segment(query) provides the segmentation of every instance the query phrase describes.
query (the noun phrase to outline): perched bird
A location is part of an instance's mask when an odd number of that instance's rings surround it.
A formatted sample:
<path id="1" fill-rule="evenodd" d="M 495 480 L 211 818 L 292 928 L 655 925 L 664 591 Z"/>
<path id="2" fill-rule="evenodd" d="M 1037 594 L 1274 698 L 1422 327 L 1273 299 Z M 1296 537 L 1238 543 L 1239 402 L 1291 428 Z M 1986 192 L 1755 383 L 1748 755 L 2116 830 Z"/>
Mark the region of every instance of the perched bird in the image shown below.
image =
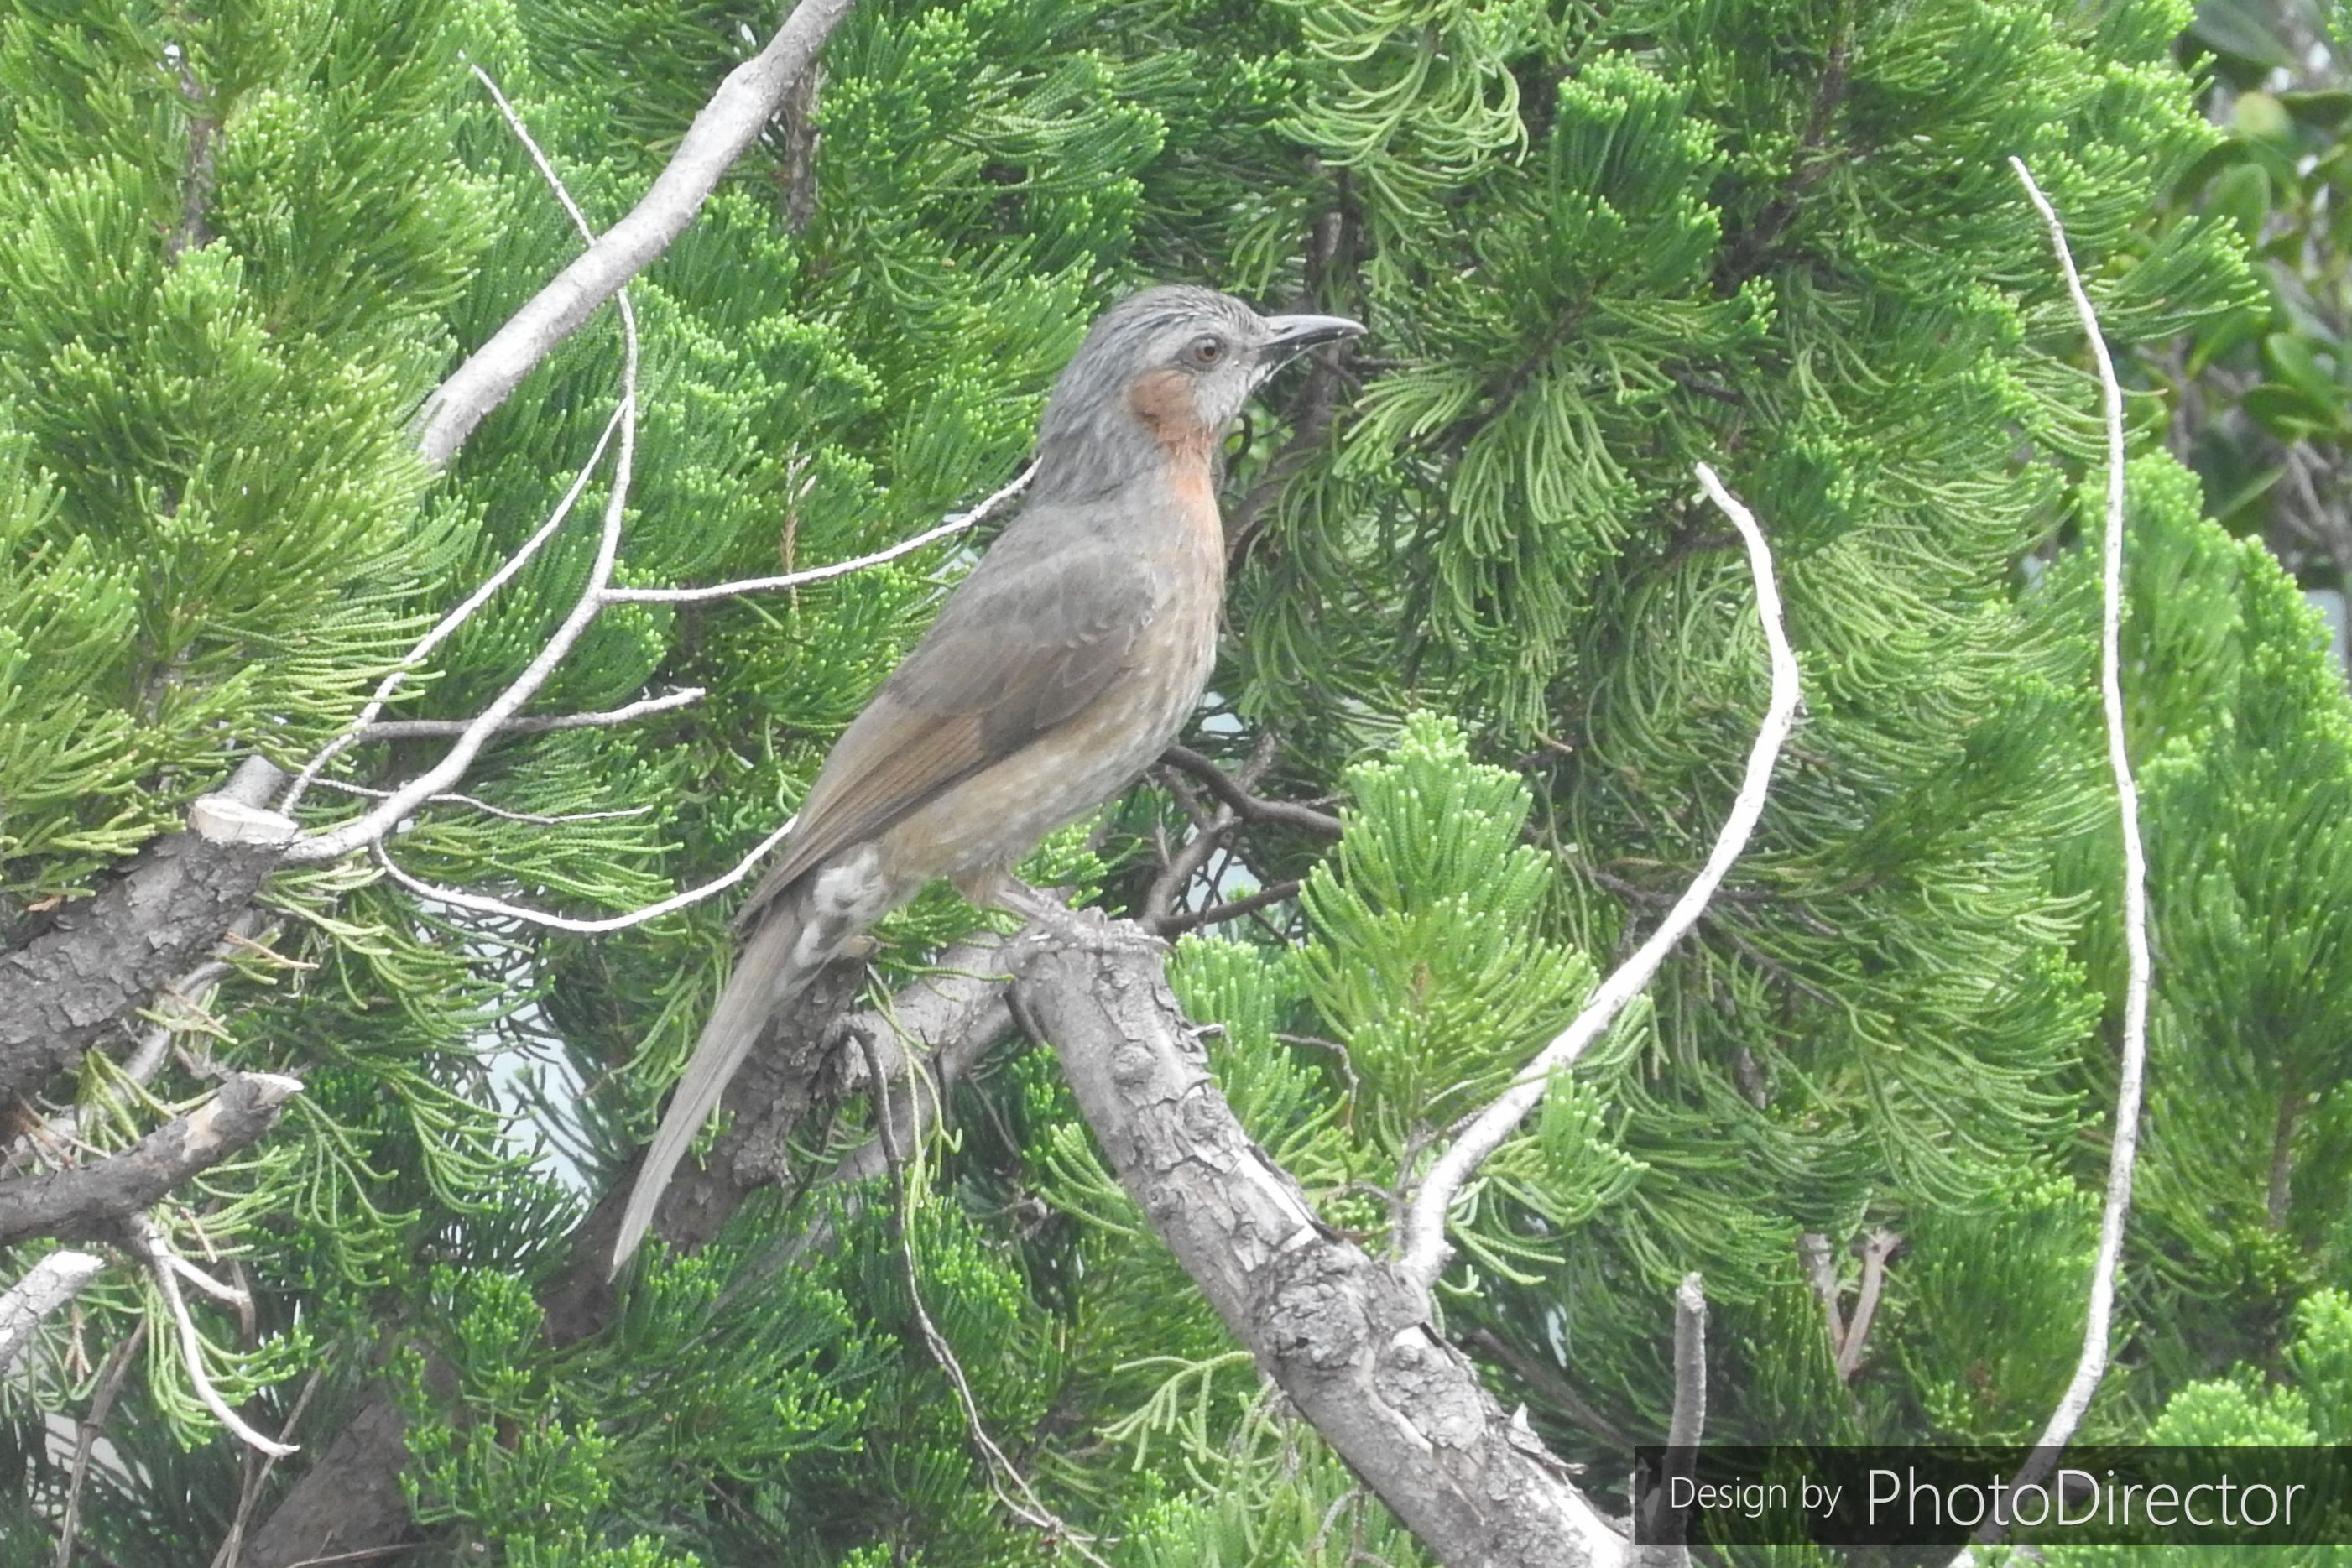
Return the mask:
<path id="1" fill-rule="evenodd" d="M 950 878 L 967 899 L 1034 915 L 1036 896 L 1010 874 L 1044 837 L 1116 795 L 1162 753 L 1197 704 L 1213 663 L 1226 556 L 1215 491 L 1221 440 L 1256 386 L 1296 352 L 1364 330 L 1349 319 L 1310 315 L 1262 317 L 1229 295 L 1181 285 L 1139 291 L 1104 311 L 1053 387 L 1038 432 L 1035 471 L 1021 511 L 947 599 L 935 622 L 834 745 L 772 868 L 738 915 L 739 957 L 641 1165 L 614 1248 L 615 1271 L 635 1251 L 676 1166 L 768 1020 L 854 937 L 935 878 Z"/>

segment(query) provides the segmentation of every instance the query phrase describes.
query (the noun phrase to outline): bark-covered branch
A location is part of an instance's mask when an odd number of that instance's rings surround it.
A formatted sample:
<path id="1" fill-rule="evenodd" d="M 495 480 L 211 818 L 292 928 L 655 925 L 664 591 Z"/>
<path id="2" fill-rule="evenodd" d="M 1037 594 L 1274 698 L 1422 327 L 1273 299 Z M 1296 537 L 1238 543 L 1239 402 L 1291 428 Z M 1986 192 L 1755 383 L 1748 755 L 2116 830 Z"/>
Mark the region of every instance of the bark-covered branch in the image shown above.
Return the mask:
<path id="1" fill-rule="evenodd" d="M 69 1169 L 0 1181 L 0 1245 L 36 1236 L 87 1238 L 109 1232 L 124 1218 L 153 1206 L 179 1185 L 259 1139 L 278 1121 L 285 1102 L 303 1087 L 298 1079 L 271 1073 L 236 1073 L 225 1080 L 215 1095 L 193 1111 L 160 1126 L 126 1150 Z"/>
<path id="2" fill-rule="evenodd" d="M 54 1073 L 71 1065 L 164 987 L 205 959 L 278 862 L 294 827 L 258 808 L 282 780 L 276 769 L 256 758 L 241 768 L 227 789 L 199 802 L 189 829 L 147 844 L 97 895 L 63 905 L 31 939 L 0 956 L 0 1100 L 29 1092 Z"/>
<path id="3" fill-rule="evenodd" d="M 1296 1184 L 1246 1135 L 1208 1072 L 1202 1045 L 1164 982 L 1158 946 L 1134 927 L 1098 925 L 1024 961 L 1015 992 L 1021 1011 L 1055 1045 L 1076 1100 L 1119 1177 L 1210 1302 L 1301 1414 L 1440 1562 L 1467 1568 L 1559 1568 L 1623 1560 L 1625 1540 L 1568 1480 L 1566 1469 L 1486 1394 L 1471 1362 L 1432 1329 L 1427 1294 L 1404 1275 L 1324 1227 Z"/>
<path id="4" fill-rule="evenodd" d="M 482 420 L 504 401 L 524 376 L 682 233 L 736 159 L 752 143 L 813 67 L 826 37 L 850 8 L 853 0 L 801 0 L 762 50 L 730 74 L 688 130 L 670 161 L 636 206 L 530 299 L 429 397 L 421 413 L 417 448 L 436 469 L 446 465 Z"/>

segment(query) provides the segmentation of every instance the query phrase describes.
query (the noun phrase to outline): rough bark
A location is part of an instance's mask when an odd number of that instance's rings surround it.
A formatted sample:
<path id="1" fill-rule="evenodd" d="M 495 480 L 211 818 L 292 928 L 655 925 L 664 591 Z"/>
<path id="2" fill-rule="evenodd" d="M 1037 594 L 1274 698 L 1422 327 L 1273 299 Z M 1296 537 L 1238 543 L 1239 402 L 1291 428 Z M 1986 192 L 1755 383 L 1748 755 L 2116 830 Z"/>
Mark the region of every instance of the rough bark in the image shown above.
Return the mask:
<path id="1" fill-rule="evenodd" d="M 202 960 L 223 937 L 278 861 L 293 825 L 256 809 L 279 774 L 261 762 L 244 767 L 227 789 L 198 802 L 192 830 L 164 836 L 141 850 L 123 872 L 92 897 L 60 907 L 42 928 L 0 956 L 0 1103 L 31 1092 L 81 1056 L 172 981 Z"/>
<path id="2" fill-rule="evenodd" d="M 1427 1297 L 1397 1270 L 1322 1226 L 1297 1185 L 1246 1135 L 1207 1071 L 1204 1051 L 1164 981 L 1158 946 L 1131 925 L 1096 925 L 1023 962 L 1015 1005 L 1056 1048 L 1075 1098 L 1117 1173 L 1204 1296 L 1300 1413 L 1438 1560 L 1455 1568 L 1565 1568 L 1624 1561 L 1626 1542 L 1568 1481 L 1566 1469 L 1486 1393 L 1470 1361 L 1432 1329 Z"/>
<path id="3" fill-rule="evenodd" d="M 0 1245 L 31 1237 L 90 1238 L 103 1233 L 125 1217 L 148 1208 L 182 1183 L 257 1140 L 278 1122 L 284 1102 L 302 1087 L 299 1080 L 276 1074 L 241 1072 L 226 1079 L 215 1095 L 194 1110 L 159 1127 L 128 1149 L 80 1166 L 0 1182 Z"/>

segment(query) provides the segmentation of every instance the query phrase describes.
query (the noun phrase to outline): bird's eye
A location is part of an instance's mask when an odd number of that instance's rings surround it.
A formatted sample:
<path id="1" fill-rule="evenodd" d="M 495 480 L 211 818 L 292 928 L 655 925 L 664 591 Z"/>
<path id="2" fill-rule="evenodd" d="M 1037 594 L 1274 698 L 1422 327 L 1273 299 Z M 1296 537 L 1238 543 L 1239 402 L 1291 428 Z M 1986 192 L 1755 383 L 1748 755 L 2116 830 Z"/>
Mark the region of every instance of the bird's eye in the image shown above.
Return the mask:
<path id="1" fill-rule="evenodd" d="M 1222 339 L 1213 334 L 1206 334 L 1195 339 L 1187 350 L 1188 358 L 1195 364 L 1205 368 L 1217 364 L 1226 352 L 1226 344 Z"/>

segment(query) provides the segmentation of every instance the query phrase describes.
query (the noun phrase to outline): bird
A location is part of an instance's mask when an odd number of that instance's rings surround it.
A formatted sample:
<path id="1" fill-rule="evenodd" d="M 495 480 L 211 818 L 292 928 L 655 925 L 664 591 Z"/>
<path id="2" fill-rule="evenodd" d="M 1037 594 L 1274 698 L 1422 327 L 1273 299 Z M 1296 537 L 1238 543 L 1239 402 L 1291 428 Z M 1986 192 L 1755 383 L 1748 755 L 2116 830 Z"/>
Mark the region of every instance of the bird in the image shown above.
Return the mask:
<path id="1" fill-rule="evenodd" d="M 1164 284 L 1129 295 L 1100 313 L 1050 391 L 1037 430 L 1033 475 L 1018 512 L 947 597 L 932 624 L 835 742 L 768 872 L 736 915 L 738 956 L 635 1175 L 612 1257 L 615 1276 L 639 1246 L 675 1169 L 766 1023 L 873 922 L 942 877 L 972 903 L 1037 918 L 1067 913 L 1012 875 L 1041 839 L 1120 793 L 1167 748 L 1197 706 L 1213 667 L 1223 599 L 1225 544 L 1216 495 L 1224 436 L 1261 382 L 1301 350 L 1362 334 L 1361 324 L 1336 315 L 1259 314 L 1236 297 L 1196 286 Z"/>

